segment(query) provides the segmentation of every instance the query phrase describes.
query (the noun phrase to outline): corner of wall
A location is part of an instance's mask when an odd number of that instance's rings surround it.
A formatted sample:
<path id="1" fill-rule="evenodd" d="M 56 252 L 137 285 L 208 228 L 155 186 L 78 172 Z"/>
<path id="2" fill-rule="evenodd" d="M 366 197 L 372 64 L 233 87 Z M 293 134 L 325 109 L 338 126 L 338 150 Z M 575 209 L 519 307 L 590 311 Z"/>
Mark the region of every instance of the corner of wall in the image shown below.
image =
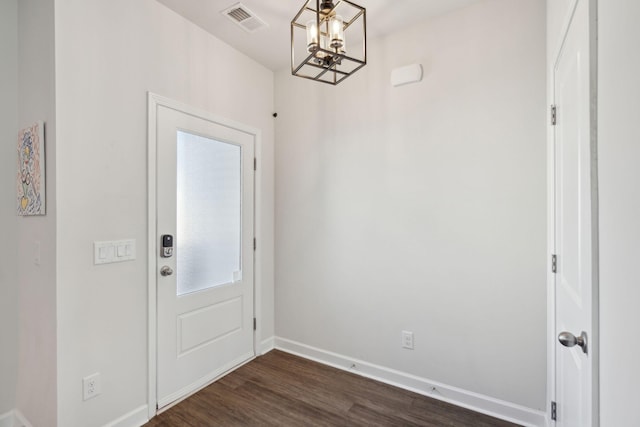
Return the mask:
<path id="1" fill-rule="evenodd" d="M 18 354 L 16 403 L 20 416 L 38 426 L 57 426 L 57 386 L 56 303 L 56 155 L 55 90 L 54 0 L 19 0 L 17 13 L 18 31 L 18 110 L 17 124 L 19 129 L 39 121 L 45 122 L 46 189 L 47 211 L 45 216 L 17 217 L 17 282 L 19 286 L 18 301 Z"/>
<path id="2" fill-rule="evenodd" d="M 18 12 L 17 0 L 3 0 L 0 5 L 0 67 L 0 121 L 0 223 L 2 227 L 5 244 L 0 247 L 0 347 L 0 385 L 0 415 L 13 409 L 15 405 L 18 355 L 18 302 L 17 257 L 15 249 L 17 242 L 15 204 L 15 172 L 16 168 L 15 143 L 17 135 L 18 121 L 16 106 L 18 102 Z M 5 420 L 6 416 L 0 416 L 0 427 Z"/>

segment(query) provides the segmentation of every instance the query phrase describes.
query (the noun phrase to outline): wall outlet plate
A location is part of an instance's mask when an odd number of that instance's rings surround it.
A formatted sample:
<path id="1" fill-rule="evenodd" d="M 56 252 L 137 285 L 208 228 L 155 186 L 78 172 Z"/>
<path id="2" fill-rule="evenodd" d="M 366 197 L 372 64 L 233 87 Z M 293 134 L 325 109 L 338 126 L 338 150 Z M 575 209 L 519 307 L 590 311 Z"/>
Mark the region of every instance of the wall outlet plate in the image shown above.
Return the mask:
<path id="1" fill-rule="evenodd" d="M 96 373 L 89 376 L 83 378 L 83 400 L 88 400 L 101 394 L 101 382 L 100 373 Z"/>
<path id="2" fill-rule="evenodd" d="M 413 350 L 414 348 L 414 337 L 413 332 L 409 331 L 402 331 L 402 347 L 404 348 Z"/>

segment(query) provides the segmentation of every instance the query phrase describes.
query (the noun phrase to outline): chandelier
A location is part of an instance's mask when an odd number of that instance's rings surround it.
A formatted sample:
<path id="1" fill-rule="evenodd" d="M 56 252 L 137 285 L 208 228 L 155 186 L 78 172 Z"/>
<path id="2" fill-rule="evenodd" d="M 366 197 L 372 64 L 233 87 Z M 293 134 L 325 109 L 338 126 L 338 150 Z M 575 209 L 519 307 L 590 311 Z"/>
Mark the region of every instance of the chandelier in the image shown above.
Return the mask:
<path id="1" fill-rule="evenodd" d="M 291 22 L 291 66 L 293 75 L 329 84 L 336 85 L 366 65 L 366 9 L 346 0 L 307 0 L 303 6 Z M 296 57 L 301 59 L 296 63 Z"/>

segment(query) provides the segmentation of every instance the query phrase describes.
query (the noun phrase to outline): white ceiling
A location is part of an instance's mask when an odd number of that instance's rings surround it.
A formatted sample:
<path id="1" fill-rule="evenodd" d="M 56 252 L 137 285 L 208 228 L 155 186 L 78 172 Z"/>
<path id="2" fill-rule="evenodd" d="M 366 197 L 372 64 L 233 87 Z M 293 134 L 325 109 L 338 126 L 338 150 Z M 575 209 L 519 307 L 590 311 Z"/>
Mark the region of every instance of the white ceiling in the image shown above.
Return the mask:
<path id="1" fill-rule="evenodd" d="M 241 0 L 242 4 L 267 23 L 269 27 L 249 34 L 220 13 L 240 0 L 158 0 L 158 1 L 215 36 L 272 70 L 289 66 L 290 58 L 290 21 L 304 4 L 304 0 Z M 367 9 L 367 30 L 369 39 L 385 35 L 422 20 L 448 12 L 482 0 L 354 0 L 357 4 Z"/>

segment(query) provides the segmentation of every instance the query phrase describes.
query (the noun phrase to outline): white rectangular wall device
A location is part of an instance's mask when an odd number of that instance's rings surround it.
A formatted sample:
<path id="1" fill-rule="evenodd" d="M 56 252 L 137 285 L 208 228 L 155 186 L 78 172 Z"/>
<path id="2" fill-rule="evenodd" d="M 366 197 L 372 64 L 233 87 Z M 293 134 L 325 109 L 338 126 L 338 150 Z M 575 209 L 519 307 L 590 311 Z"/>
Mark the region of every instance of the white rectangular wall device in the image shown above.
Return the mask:
<path id="1" fill-rule="evenodd" d="M 423 76 L 423 69 L 421 64 L 413 64 L 407 66 L 399 67 L 392 70 L 391 77 L 391 82 L 392 86 L 396 87 L 421 81 Z"/>
<path id="2" fill-rule="evenodd" d="M 119 262 L 133 260 L 136 258 L 136 243 L 135 239 L 127 239 L 129 240 L 107 241 L 98 241 L 94 242 L 94 263 L 95 265 Z"/>

